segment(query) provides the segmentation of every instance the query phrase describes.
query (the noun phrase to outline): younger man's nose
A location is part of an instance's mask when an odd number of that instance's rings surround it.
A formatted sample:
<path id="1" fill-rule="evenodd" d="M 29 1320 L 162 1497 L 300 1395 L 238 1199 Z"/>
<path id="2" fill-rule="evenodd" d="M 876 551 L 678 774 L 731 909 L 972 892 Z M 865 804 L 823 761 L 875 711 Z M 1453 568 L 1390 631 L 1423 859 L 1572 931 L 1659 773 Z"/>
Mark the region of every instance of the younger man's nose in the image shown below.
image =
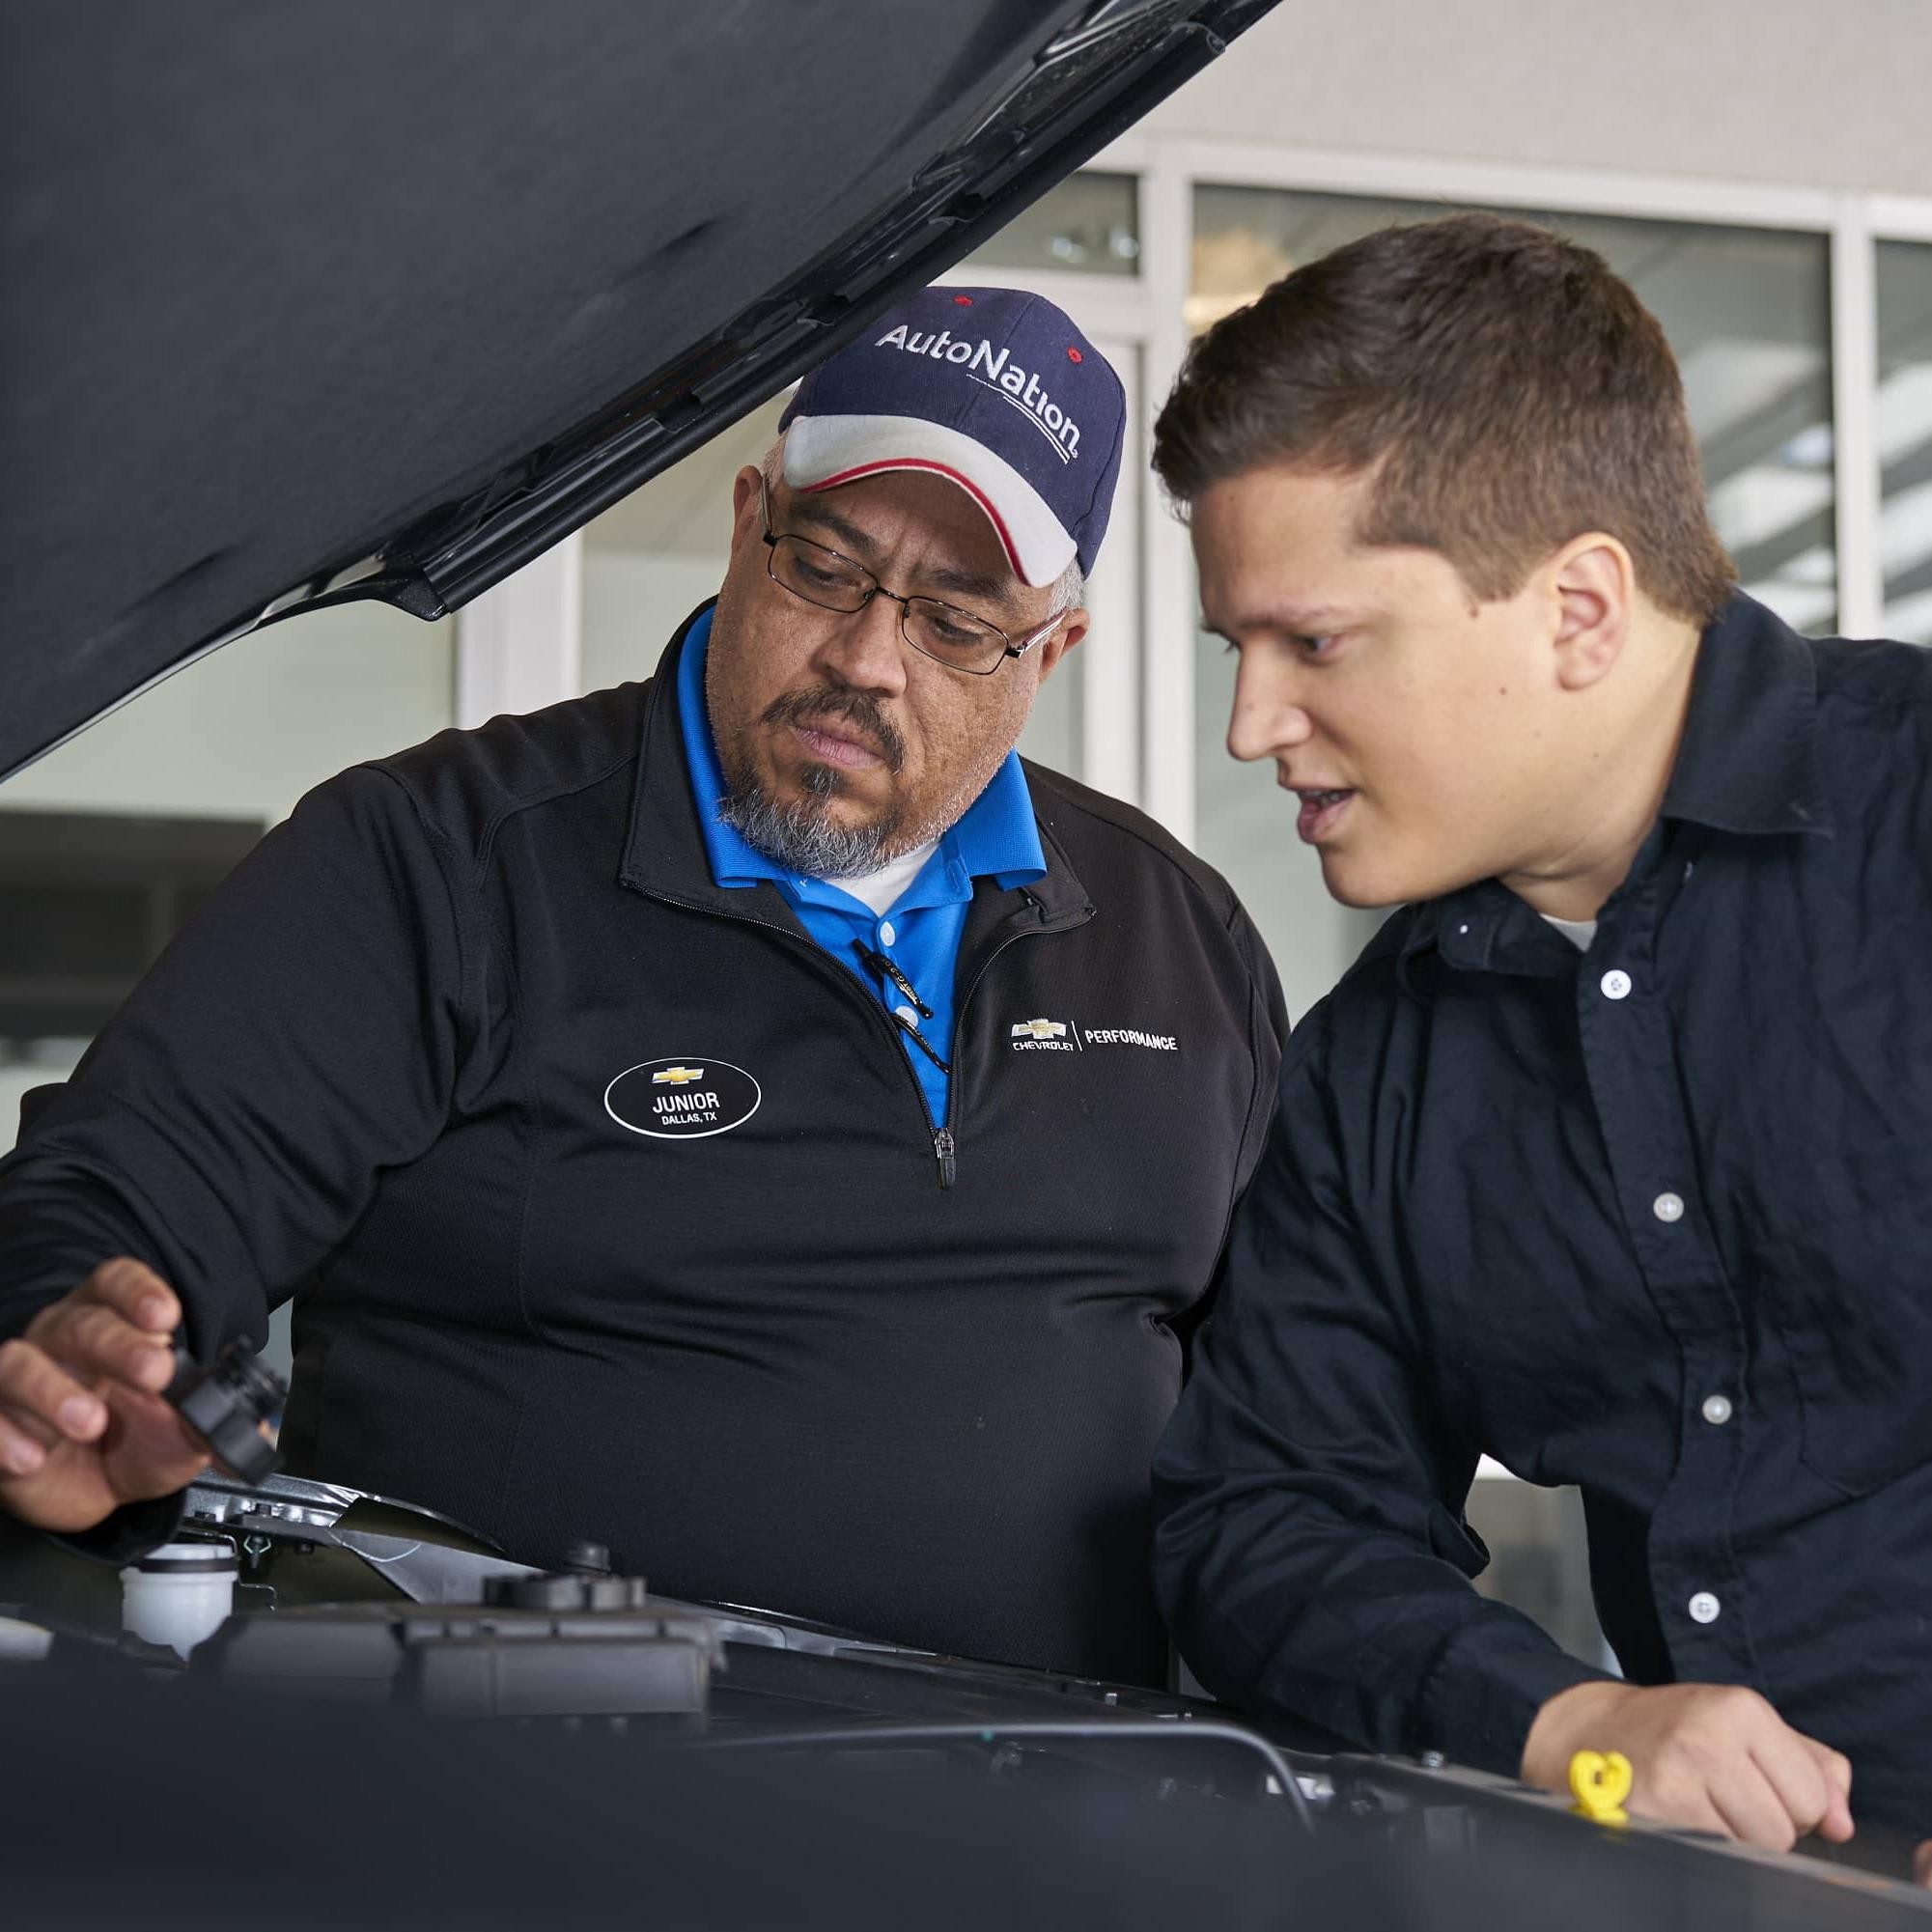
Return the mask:
<path id="1" fill-rule="evenodd" d="M 1252 675 L 1245 665 L 1239 675 L 1226 741 L 1228 750 L 1235 759 L 1249 762 L 1272 757 L 1304 743 L 1312 734 L 1312 723 L 1306 712 L 1292 700 L 1291 694 L 1264 677 Z"/>

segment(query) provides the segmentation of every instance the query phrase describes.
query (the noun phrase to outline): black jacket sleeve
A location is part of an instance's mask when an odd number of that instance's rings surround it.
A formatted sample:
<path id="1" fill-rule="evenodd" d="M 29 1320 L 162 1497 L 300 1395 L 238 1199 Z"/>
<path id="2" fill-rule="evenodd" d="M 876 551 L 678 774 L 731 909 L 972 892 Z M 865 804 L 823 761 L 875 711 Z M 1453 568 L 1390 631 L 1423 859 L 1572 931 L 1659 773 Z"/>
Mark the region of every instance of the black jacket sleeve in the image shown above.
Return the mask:
<path id="1" fill-rule="evenodd" d="M 1375 1750 L 1440 1750 L 1465 1764 L 1514 1775 L 1537 1706 L 1568 1686 L 1604 1674 L 1571 1658 L 1528 1619 L 1471 1588 L 1487 1555 L 1462 1517 L 1477 1453 L 1454 1434 L 1432 1396 L 1425 1353 L 1399 1293 L 1376 1276 L 1348 1198 L 1338 1122 L 1322 1075 L 1327 1012 L 1318 1007 L 1290 1039 L 1273 1133 L 1236 1223 L 1220 1303 L 1155 1465 L 1158 1596 L 1184 1656 L 1210 1690 L 1239 1706 L 1311 1721 Z"/>
<path id="2" fill-rule="evenodd" d="M 465 943 L 459 864 L 392 775 L 359 767 L 322 786 L 254 850 L 152 969 L 65 1085 L 36 1090 L 23 1106 L 19 1145 L 0 1165 L 0 1336 L 18 1332 L 38 1308 L 70 1290 L 102 1259 L 125 1252 L 149 1262 L 182 1294 L 191 1346 L 205 1358 L 231 1337 L 265 1338 L 268 1311 L 330 1250 L 369 1203 L 379 1170 L 420 1155 L 444 1125 L 463 1050 L 472 947 Z"/>

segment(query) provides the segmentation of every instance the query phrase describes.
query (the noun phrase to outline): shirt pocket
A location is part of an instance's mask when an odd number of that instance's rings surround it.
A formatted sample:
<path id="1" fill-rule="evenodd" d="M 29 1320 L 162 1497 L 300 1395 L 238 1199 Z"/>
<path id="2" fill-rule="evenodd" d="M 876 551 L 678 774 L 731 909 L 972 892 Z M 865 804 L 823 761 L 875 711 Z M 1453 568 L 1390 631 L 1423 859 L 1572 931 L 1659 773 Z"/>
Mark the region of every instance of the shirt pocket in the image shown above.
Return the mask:
<path id="1" fill-rule="evenodd" d="M 1932 1148 L 1893 1140 L 1858 1155 L 1812 1157 L 1756 1191 L 1754 1259 L 1763 1310 L 1782 1345 L 1797 1389 L 1802 1458 L 1814 1472 L 1848 1495 L 1864 1495 L 1932 1460 L 1932 1425 L 1925 1399 L 1932 1383 Z"/>

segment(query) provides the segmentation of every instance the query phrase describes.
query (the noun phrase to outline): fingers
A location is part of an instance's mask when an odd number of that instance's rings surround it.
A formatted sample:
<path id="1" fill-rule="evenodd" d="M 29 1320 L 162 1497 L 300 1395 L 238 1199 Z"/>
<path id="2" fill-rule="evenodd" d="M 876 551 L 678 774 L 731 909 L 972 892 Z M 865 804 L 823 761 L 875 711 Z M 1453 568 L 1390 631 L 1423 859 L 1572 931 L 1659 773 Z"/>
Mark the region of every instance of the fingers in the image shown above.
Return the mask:
<path id="1" fill-rule="evenodd" d="M 128 1257 L 117 1257 L 98 1266 L 79 1291 L 82 1297 L 103 1302 L 132 1326 L 155 1337 L 169 1337 L 182 1321 L 182 1308 L 176 1296 L 152 1269 Z"/>
<path id="2" fill-rule="evenodd" d="M 14 1339 L 0 1345 L 0 1464 L 13 1475 L 30 1474 L 43 1465 L 46 1451 L 64 1439 L 78 1442 L 93 1442 L 107 1428 L 107 1410 L 101 1400 L 44 1351 L 26 1340 Z"/>
<path id="3" fill-rule="evenodd" d="M 29 1325 L 24 1339 L 62 1364 L 78 1382 L 91 1383 L 104 1377 L 119 1381 L 133 1388 L 156 1392 L 167 1386 L 175 1369 L 168 1329 L 154 1330 L 144 1325 L 149 1316 L 179 1311 L 173 1296 L 140 1264 L 126 1263 L 99 1269 L 80 1289 L 40 1312 Z M 140 1319 L 131 1318 L 123 1307 L 139 1310 Z M 135 1270 L 136 1278 L 117 1269 Z"/>
<path id="4" fill-rule="evenodd" d="M 1794 1804 L 1781 1786 L 1774 1782 L 1754 1756 L 1745 1756 L 1726 1766 L 1723 1775 L 1711 1783 L 1710 1798 L 1730 1834 L 1744 1842 L 1780 1851 L 1790 1850 L 1811 1822 L 1799 1820 L 1815 1806 L 1822 1816 L 1823 1778 L 1810 1766 L 1815 1792 L 1808 1791 Z M 1788 1767 L 1780 1767 L 1787 1783 L 1804 1781 L 1792 1778 Z"/>
<path id="5" fill-rule="evenodd" d="M 1840 1754 L 1774 1720 L 1774 1728 L 1752 1740 L 1750 1758 L 1797 1837 L 1815 1833 L 1839 1843 L 1852 1834 L 1849 1809 L 1850 1765 Z M 1773 1842 L 1752 1834 L 1751 1842 Z M 1776 1848 L 1786 1849 L 1790 1839 Z"/>
<path id="6" fill-rule="evenodd" d="M 0 1476 L 19 1476 L 32 1474 L 42 1467 L 51 1433 L 28 1418 L 0 1408 Z"/>
<path id="7" fill-rule="evenodd" d="M 1919 1842 L 1915 1851 L 1914 1865 L 1915 1882 L 1921 1888 L 1932 1889 L 1932 1838 Z"/>
<path id="8" fill-rule="evenodd" d="M 194 1479 L 210 1464 L 210 1453 L 205 1441 L 169 1403 L 159 1397 L 117 1388 L 110 1397 L 116 1425 L 105 1445 L 104 1456 L 114 1487 L 130 1498 L 167 1494 Z"/>
<path id="9" fill-rule="evenodd" d="M 1849 1759 L 1843 1754 L 1806 1738 L 1807 1743 L 1817 1755 L 1827 1781 L 1829 1796 L 1827 1808 L 1815 1830 L 1830 1842 L 1846 1843 L 1854 1834 L 1855 1828 L 1850 1806 L 1853 1773 Z"/>
<path id="10" fill-rule="evenodd" d="M 88 1445 L 102 1439 L 111 1418 L 102 1391 L 117 1383 L 131 1391 L 153 1394 L 166 1387 L 175 1370 L 170 1337 L 182 1315 L 179 1301 L 146 1265 L 123 1256 L 101 1264 L 79 1288 L 35 1316 L 24 1336 L 0 1344 L 0 1476 L 30 1477 L 43 1466 L 48 1452 L 64 1442 Z"/>
<path id="11" fill-rule="evenodd" d="M 182 1306 L 170 1287 L 146 1264 L 120 1255 L 116 1260 L 101 1263 L 81 1286 L 81 1292 L 101 1302 L 151 1335 L 172 1335 L 182 1325 Z"/>

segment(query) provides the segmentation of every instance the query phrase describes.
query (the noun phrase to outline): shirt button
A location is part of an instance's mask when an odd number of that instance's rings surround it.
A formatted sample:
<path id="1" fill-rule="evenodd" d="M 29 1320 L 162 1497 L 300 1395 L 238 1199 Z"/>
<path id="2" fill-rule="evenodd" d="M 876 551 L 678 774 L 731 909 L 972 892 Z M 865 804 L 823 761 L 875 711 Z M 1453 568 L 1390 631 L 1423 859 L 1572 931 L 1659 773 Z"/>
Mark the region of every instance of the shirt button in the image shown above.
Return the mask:
<path id="1" fill-rule="evenodd" d="M 1600 982 L 1600 990 L 1608 999 L 1620 1000 L 1626 997 L 1632 990 L 1633 983 L 1629 975 L 1621 969 L 1613 969 L 1604 974 Z"/>
<path id="2" fill-rule="evenodd" d="M 916 1025 L 919 1016 L 911 1006 L 902 1004 L 894 1009 L 895 1016 L 909 1026 Z"/>
<path id="3" fill-rule="evenodd" d="M 1728 1422 L 1734 1413 L 1731 1401 L 1724 1395 L 1720 1393 L 1707 1396 L 1701 1406 L 1701 1414 L 1706 1422 L 1715 1426 L 1721 1426 Z"/>
<path id="4" fill-rule="evenodd" d="M 889 948 L 896 940 L 896 932 L 892 923 L 888 920 L 882 923 L 879 929 L 879 936 L 882 943 Z"/>
<path id="5" fill-rule="evenodd" d="M 1721 1613 L 1721 1605 L 1717 1596 L 1709 1592 L 1698 1592 L 1690 1599 L 1688 1608 L 1691 1617 L 1700 1625 L 1708 1625 L 1716 1621 Z"/>
<path id="6" fill-rule="evenodd" d="M 1673 1192 L 1666 1191 L 1658 1195 L 1653 1202 L 1653 1214 L 1661 1222 L 1673 1223 L 1681 1219 L 1685 1211 L 1685 1203 L 1679 1195 Z"/>

